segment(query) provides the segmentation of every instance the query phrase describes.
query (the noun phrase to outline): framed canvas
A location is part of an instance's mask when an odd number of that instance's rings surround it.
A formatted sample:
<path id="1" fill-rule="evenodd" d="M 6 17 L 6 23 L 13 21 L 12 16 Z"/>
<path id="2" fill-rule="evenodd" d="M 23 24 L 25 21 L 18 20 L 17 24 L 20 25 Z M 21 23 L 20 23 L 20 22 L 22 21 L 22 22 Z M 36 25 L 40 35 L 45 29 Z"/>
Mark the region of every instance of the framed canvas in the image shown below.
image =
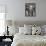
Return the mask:
<path id="1" fill-rule="evenodd" d="M 25 16 L 29 17 L 33 17 L 36 16 L 36 4 L 34 3 L 25 3 Z"/>

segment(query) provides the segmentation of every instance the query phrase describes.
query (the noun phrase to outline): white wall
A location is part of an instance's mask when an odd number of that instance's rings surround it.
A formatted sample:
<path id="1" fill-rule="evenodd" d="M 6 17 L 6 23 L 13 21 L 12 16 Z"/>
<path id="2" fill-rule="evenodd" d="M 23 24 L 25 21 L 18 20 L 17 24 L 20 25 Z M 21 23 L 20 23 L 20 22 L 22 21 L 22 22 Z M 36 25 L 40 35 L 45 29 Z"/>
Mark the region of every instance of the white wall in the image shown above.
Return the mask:
<path id="1" fill-rule="evenodd" d="M 22 21 L 46 21 L 46 0 L 0 0 L 0 4 L 6 4 L 7 6 L 7 13 L 8 11 L 7 17 L 6 15 L 7 20 L 11 20 Z M 26 3 L 31 2 L 35 2 L 36 4 L 36 17 L 25 17 L 25 3 L 28 2 Z"/>
<path id="2" fill-rule="evenodd" d="M 17 0 L 16 5 L 15 9 L 16 8 L 15 14 L 16 12 L 15 16 L 17 21 L 18 20 L 23 20 L 26 21 L 24 20 L 28 21 L 26 20 L 31 21 L 36 21 L 40 20 L 38 21 L 42 20 L 46 20 L 46 8 L 45 3 L 46 5 L 46 0 Z M 36 17 L 25 17 L 25 3 L 28 2 L 26 3 L 31 2 L 35 2 L 36 4 Z"/>

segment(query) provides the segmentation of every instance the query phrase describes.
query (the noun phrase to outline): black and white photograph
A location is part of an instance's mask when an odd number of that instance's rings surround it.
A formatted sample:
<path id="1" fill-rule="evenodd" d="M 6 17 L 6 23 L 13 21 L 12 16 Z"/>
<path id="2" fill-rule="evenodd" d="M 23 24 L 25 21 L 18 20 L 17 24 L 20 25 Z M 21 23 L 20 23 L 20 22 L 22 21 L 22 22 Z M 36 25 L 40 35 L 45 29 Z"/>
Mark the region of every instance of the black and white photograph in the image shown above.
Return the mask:
<path id="1" fill-rule="evenodd" d="M 31 16 L 32 17 L 36 16 L 36 4 L 34 3 L 25 3 L 25 16 L 30 17 Z"/>

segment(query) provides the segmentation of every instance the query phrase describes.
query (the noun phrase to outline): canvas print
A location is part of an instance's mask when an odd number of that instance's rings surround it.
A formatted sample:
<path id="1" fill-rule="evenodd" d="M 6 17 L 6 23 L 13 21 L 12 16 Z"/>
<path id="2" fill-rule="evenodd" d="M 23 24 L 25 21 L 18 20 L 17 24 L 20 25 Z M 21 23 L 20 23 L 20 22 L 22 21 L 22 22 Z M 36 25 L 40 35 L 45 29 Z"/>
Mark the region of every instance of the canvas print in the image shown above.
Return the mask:
<path id="1" fill-rule="evenodd" d="M 25 16 L 29 16 L 30 17 L 31 16 L 32 17 L 36 16 L 36 4 L 34 3 L 25 3 Z"/>

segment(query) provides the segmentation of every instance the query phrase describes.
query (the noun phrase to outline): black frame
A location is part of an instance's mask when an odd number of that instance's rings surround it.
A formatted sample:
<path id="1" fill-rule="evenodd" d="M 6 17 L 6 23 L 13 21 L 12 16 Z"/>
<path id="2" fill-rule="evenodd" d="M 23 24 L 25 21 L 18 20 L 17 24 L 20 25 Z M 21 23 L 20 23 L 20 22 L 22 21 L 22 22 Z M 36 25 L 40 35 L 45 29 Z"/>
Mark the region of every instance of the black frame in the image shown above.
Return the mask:
<path id="1" fill-rule="evenodd" d="M 36 16 L 36 4 L 34 3 L 25 3 L 25 16 L 31 17 L 29 16 L 33 17 Z"/>

